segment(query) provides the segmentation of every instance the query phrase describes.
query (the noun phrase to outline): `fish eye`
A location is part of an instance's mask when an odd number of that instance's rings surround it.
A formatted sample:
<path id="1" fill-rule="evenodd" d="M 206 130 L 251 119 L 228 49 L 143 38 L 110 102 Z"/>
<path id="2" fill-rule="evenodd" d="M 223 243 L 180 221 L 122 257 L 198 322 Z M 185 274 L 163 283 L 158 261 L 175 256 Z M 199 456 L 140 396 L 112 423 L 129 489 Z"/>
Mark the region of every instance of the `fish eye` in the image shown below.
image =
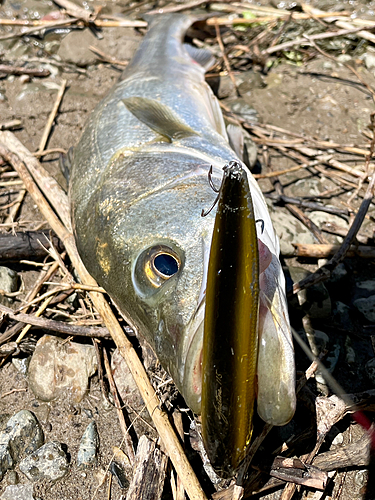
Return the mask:
<path id="1" fill-rule="evenodd" d="M 160 244 L 144 250 L 138 257 L 134 270 L 133 278 L 139 292 L 143 295 L 150 296 L 167 281 L 178 273 L 182 266 L 182 256 L 178 253 L 178 249 L 173 249 L 169 246 Z"/>
<path id="2" fill-rule="evenodd" d="M 177 260 L 173 255 L 166 253 L 160 253 L 154 257 L 153 266 L 154 264 L 155 271 L 159 273 L 162 277 L 169 278 L 175 274 L 176 274 L 179 268 L 179 264 Z"/>

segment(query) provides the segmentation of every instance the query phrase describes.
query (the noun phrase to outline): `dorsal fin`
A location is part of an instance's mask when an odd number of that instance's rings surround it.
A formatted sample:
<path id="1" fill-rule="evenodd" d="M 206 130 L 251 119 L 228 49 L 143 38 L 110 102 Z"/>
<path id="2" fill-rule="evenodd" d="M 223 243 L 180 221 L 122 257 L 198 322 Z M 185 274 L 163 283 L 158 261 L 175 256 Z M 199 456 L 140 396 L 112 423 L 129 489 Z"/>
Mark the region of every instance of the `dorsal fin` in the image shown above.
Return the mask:
<path id="1" fill-rule="evenodd" d="M 160 102 L 155 100 L 142 97 L 130 97 L 122 100 L 127 109 L 139 120 L 145 124 L 150 128 L 162 136 L 166 137 L 172 141 L 197 134 L 192 128 L 185 124 L 171 108 Z"/>

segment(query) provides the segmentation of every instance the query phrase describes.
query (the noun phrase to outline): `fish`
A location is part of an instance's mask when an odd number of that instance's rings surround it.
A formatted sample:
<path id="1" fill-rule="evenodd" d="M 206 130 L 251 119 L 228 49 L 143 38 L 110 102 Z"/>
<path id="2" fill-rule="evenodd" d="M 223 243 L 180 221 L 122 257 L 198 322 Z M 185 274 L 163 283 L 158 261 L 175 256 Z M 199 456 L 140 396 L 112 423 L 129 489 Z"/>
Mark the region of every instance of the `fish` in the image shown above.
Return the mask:
<path id="1" fill-rule="evenodd" d="M 264 421 L 276 425 L 284 425 L 293 417 L 296 402 L 294 354 L 285 294 L 285 281 L 279 258 L 279 242 L 274 230 L 264 197 L 249 169 L 242 161 L 238 127 L 226 125 L 217 99 L 205 80 L 205 73 L 212 64 L 213 56 L 209 51 L 184 43 L 186 31 L 198 18 L 191 15 L 175 13 L 148 16 L 149 29 L 120 79 L 92 112 L 74 149 L 71 162 L 69 193 L 73 227 L 79 253 L 89 272 L 106 291 L 130 326 L 147 340 L 193 412 L 200 415 L 202 404 L 202 356 L 207 274 L 215 216 L 214 209 L 205 218 L 200 216 L 202 208 L 212 206 L 213 194 L 207 176 L 211 166 L 213 183 L 220 186 L 224 165 L 231 161 L 239 162 L 247 176 L 256 219 L 263 220 L 257 227 L 259 258 L 259 336 L 257 372 L 255 389 L 258 413 Z"/>

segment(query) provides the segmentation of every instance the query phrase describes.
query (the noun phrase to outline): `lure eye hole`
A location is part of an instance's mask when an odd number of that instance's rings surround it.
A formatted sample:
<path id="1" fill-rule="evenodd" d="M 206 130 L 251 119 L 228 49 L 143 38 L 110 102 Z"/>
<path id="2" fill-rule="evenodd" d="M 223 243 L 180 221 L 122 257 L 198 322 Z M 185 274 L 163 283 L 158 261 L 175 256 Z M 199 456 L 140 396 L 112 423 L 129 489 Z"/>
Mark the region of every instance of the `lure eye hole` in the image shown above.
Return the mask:
<path id="1" fill-rule="evenodd" d="M 154 257 L 153 265 L 155 269 L 155 272 L 159 273 L 161 277 L 165 279 L 169 278 L 178 272 L 179 268 L 179 263 L 175 257 L 168 253 L 160 253 Z"/>

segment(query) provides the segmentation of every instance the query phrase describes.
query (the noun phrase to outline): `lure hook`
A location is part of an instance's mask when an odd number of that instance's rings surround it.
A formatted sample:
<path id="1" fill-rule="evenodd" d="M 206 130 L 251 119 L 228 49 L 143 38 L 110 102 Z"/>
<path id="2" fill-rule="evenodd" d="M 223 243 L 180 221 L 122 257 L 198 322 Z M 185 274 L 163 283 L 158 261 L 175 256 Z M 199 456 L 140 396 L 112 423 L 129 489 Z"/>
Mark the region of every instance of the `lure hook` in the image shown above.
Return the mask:
<path id="1" fill-rule="evenodd" d="M 218 189 L 214 184 L 212 178 L 212 174 L 213 168 L 211 164 L 208 174 L 208 181 L 211 188 L 217 195 L 211 207 L 206 211 L 202 208 L 201 217 L 206 217 L 213 209 L 216 205 L 219 199 L 221 189 L 221 185 Z"/>
<path id="2" fill-rule="evenodd" d="M 263 234 L 264 230 L 265 224 L 263 219 L 258 219 L 254 222 L 257 223 L 259 223 L 260 221 L 261 225 L 261 234 Z"/>

